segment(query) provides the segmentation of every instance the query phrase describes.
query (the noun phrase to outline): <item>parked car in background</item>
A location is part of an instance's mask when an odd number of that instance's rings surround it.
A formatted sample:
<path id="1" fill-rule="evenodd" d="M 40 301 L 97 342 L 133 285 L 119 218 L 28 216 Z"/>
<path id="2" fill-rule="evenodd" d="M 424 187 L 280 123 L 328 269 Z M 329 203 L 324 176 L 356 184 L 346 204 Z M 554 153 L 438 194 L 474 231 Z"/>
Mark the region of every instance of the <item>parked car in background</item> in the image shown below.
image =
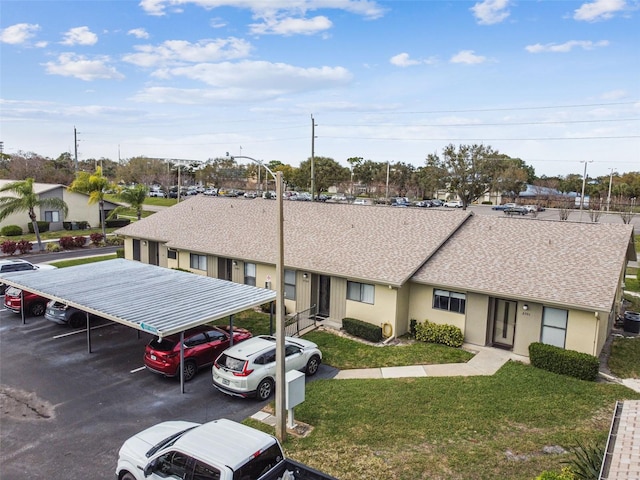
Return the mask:
<path id="1" fill-rule="evenodd" d="M 516 203 L 504 203 L 506 204 L 492 206 L 492 210 L 496 210 L 500 211 L 505 210 L 511 208 L 513 208 L 517 206 Z"/>
<path id="2" fill-rule="evenodd" d="M 430 208 L 434 206 L 432 202 L 429 200 L 422 200 L 415 203 L 415 206 L 425 208 Z"/>
<path id="3" fill-rule="evenodd" d="M 447 208 L 461 208 L 464 206 L 463 205 L 462 201 L 458 200 L 452 200 L 444 202 L 443 206 Z"/>
<path id="4" fill-rule="evenodd" d="M 217 196 L 218 194 L 218 190 L 214 188 L 208 188 L 204 190 L 203 195 L 208 196 Z"/>
<path id="5" fill-rule="evenodd" d="M 4 259 L 0 261 L 0 273 L 5 273 L 26 271 L 49 270 L 57 268 L 47 264 L 34 264 L 26 260 L 20 259 Z M 4 295 L 7 285 L 0 283 L 0 295 Z"/>
<path id="6" fill-rule="evenodd" d="M 162 190 L 150 190 L 148 194 L 149 197 L 153 197 L 164 198 L 167 196 L 165 192 Z"/>
<path id="7" fill-rule="evenodd" d="M 213 364 L 214 360 L 226 349 L 230 346 L 230 330 L 228 326 L 213 327 L 208 325 L 204 325 L 184 331 L 184 380 L 188 381 L 192 379 L 200 368 Z M 146 347 L 144 357 L 144 364 L 150 371 L 169 377 L 179 376 L 180 354 L 180 334 L 175 334 L 161 339 L 156 336 Z M 233 339 L 234 345 L 250 338 L 252 334 L 246 329 L 235 327 L 233 331 Z"/>
<path id="8" fill-rule="evenodd" d="M 357 198 L 353 200 L 353 205 L 367 205 L 369 204 L 367 200 L 368 199 L 361 198 Z"/>
<path id="9" fill-rule="evenodd" d="M 244 397 L 255 397 L 260 400 L 265 400 L 270 397 L 274 390 L 276 371 L 276 353 L 275 336 L 258 336 L 225 350 L 216 360 L 212 369 L 213 383 L 216 388 L 222 392 L 230 395 Z M 304 371 L 307 376 L 315 375 L 323 358 L 321 352 L 315 343 L 299 338 L 285 337 L 285 371 L 296 370 Z"/>
<path id="10" fill-rule="evenodd" d="M 525 205 L 524 207 L 528 212 L 529 213 L 533 213 L 540 212 L 545 210 L 545 208 L 538 205 Z"/>
<path id="11" fill-rule="evenodd" d="M 443 202 L 439 199 L 432 199 L 428 201 L 430 201 L 433 207 L 439 207 L 443 206 Z"/>
<path id="12" fill-rule="evenodd" d="M 529 212 L 525 207 L 521 206 L 515 206 L 503 210 L 506 215 L 527 215 Z"/>
<path id="13" fill-rule="evenodd" d="M 407 207 L 411 206 L 411 202 L 409 201 L 407 197 L 397 197 L 393 199 L 392 198 L 391 206 L 400 207 Z"/>
<path id="14" fill-rule="evenodd" d="M 86 325 L 86 312 L 76 308 L 54 300 L 50 300 L 46 305 L 46 309 L 44 313 L 45 318 L 60 325 L 67 325 L 73 328 L 78 328 Z"/>
<path id="15" fill-rule="evenodd" d="M 33 316 L 40 316 L 45 313 L 46 305 L 49 300 L 34 293 L 21 290 L 15 287 L 8 287 L 5 292 L 4 301 L 4 307 L 18 314 L 21 313 L 22 307 L 22 298 L 24 296 L 25 312 Z"/>

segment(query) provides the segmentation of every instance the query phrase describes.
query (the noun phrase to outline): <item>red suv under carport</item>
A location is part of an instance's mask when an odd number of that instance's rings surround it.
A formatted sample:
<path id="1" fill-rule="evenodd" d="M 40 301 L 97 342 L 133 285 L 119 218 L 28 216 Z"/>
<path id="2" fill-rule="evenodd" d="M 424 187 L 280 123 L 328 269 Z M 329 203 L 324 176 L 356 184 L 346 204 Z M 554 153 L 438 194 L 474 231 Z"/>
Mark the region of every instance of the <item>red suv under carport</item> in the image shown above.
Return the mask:
<path id="1" fill-rule="evenodd" d="M 222 351 L 226 350 L 230 345 L 229 326 L 216 326 L 204 325 L 184 331 L 184 381 L 190 381 L 199 369 L 212 364 Z M 174 377 L 179 375 L 180 354 L 180 333 L 161 338 L 156 337 L 146 347 L 144 358 L 145 367 L 150 370 L 168 377 Z M 234 327 L 233 334 L 233 344 L 238 343 L 251 337 L 252 333 L 243 328 Z"/>
<path id="2" fill-rule="evenodd" d="M 25 313 L 35 316 L 40 316 L 44 314 L 48 300 L 48 299 L 27 291 L 24 291 L 24 299 L 26 307 Z M 15 287 L 8 287 L 5 292 L 4 299 L 4 306 L 14 312 L 19 314 L 21 312 L 22 294 L 22 290 Z"/>

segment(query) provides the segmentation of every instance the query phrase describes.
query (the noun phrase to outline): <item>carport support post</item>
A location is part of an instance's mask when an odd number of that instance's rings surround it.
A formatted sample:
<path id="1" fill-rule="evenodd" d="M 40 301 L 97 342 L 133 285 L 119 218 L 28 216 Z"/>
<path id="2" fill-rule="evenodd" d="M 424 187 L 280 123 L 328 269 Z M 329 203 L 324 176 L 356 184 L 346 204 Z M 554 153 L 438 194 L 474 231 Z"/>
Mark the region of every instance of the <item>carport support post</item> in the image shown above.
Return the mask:
<path id="1" fill-rule="evenodd" d="M 234 332 L 233 334 L 234 322 L 234 316 L 232 313 L 229 318 L 230 332 L 229 347 L 233 346 Z"/>
<path id="2" fill-rule="evenodd" d="M 87 345 L 88 353 L 92 353 L 91 340 L 90 318 L 89 312 L 86 312 L 86 320 L 87 340 Z"/>
<path id="3" fill-rule="evenodd" d="M 25 325 L 26 323 L 25 311 L 24 304 L 24 290 L 21 289 L 21 300 L 20 307 L 22 324 Z"/>
<path id="4" fill-rule="evenodd" d="M 180 332 L 180 383 L 181 393 L 183 394 L 185 393 L 184 384 L 184 331 Z"/>

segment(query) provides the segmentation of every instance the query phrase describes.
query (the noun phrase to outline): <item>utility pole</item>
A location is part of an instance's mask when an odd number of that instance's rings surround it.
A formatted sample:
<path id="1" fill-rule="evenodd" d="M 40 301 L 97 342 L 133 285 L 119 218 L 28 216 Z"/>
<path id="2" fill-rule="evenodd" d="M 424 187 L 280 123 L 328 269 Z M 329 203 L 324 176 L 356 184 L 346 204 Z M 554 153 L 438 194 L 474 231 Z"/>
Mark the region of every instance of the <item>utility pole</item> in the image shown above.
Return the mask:
<path id="1" fill-rule="evenodd" d="M 78 154 L 77 131 L 75 125 L 74 128 L 74 150 L 75 168 L 75 172 L 77 175 L 78 171 Z"/>
<path id="2" fill-rule="evenodd" d="M 587 164 L 593 162 L 593 160 L 588 161 L 584 160 L 579 162 L 584 164 L 584 169 L 582 187 L 580 202 L 580 222 L 582 219 L 582 215 L 584 204 L 584 199 L 586 180 L 587 168 Z"/>
<path id="3" fill-rule="evenodd" d="M 311 197 L 312 195 L 311 201 L 313 202 L 315 198 L 315 182 L 314 163 L 315 159 L 314 158 L 315 131 L 315 126 L 316 126 L 314 121 L 313 114 L 311 114 L 312 137 L 311 142 Z"/>
<path id="4" fill-rule="evenodd" d="M 610 209 L 610 205 L 612 186 L 612 181 L 613 169 L 614 168 L 610 167 L 610 178 L 608 190 L 607 205 L 607 211 L 608 213 Z"/>

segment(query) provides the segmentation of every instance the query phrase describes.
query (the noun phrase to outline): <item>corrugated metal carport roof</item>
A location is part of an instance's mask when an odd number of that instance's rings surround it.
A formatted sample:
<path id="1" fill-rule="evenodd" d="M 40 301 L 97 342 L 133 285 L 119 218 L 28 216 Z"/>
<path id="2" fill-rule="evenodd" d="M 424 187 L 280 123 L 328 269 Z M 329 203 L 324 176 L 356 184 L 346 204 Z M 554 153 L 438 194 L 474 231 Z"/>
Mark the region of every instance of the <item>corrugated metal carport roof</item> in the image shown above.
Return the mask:
<path id="1" fill-rule="evenodd" d="M 200 325 L 214 321 L 275 300 L 275 291 L 122 259 L 105 261 L 46 271 L 0 274 L 4 283 L 59 301 L 127 326 L 163 337 Z"/>

